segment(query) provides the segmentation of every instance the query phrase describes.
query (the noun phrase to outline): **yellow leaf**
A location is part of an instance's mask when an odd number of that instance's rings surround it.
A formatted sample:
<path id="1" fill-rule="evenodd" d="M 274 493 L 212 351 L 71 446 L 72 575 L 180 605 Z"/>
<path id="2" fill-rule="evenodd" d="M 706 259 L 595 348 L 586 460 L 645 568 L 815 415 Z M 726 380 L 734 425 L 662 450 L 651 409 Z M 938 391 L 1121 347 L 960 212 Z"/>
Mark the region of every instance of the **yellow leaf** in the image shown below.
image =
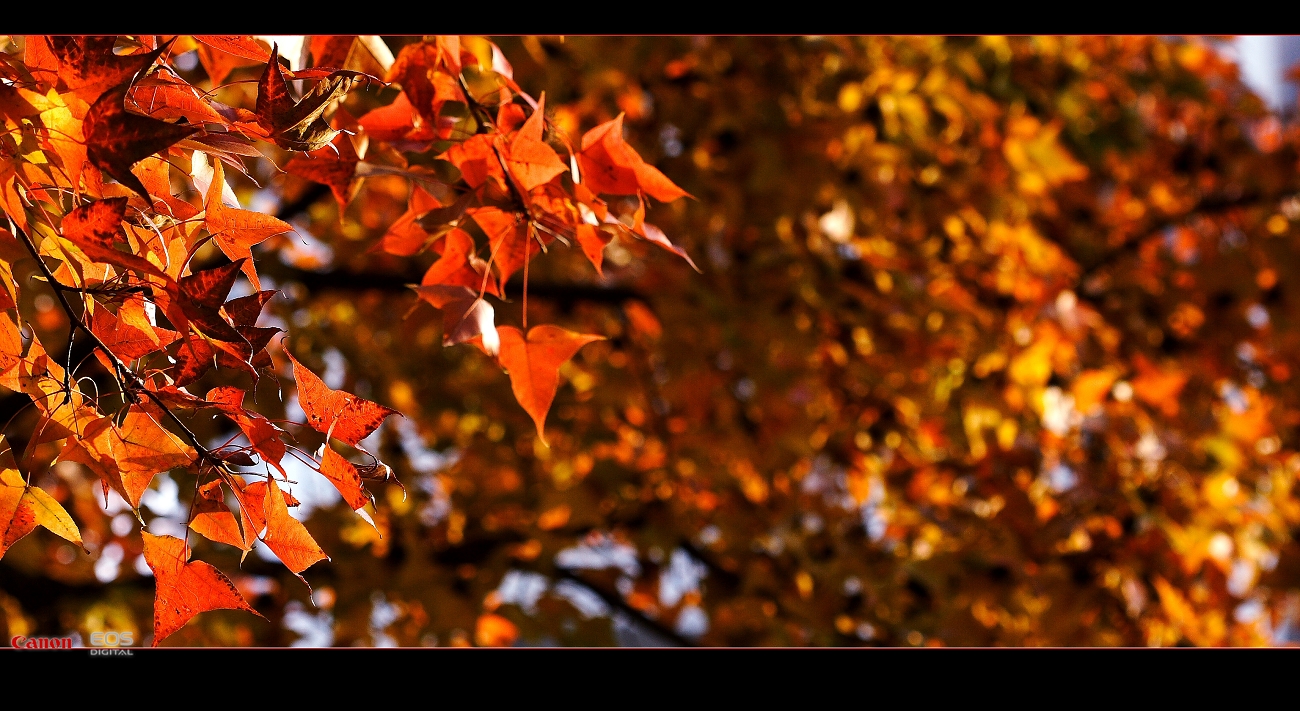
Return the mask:
<path id="1" fill-rule="evenodd" d="M 37 523 L 59 536 L 78 545 L 82 545 L 82 539 L 77 526 L 63 507 L 45 491 L 37 487 L 28 487 L 23 495 L 23 501 L 31 506 Z"/>

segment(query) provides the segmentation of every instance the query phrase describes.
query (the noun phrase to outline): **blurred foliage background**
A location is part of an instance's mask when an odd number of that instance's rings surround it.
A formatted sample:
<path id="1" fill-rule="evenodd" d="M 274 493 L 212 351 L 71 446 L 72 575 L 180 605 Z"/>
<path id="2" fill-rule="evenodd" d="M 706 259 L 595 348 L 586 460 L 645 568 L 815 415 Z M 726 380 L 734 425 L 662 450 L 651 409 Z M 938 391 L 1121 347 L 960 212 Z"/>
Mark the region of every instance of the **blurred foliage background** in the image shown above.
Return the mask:
<path id="1" fill-rule="evenodd" d="M 565 366 L 543 446 L 500 369 L 473 347 L 442 348 L 441 317 L 409 291 L 433 257 L 397 258 L 370 249 L 407 208 L 409 182 L 397 176 L 368 176 L 343 215 L 327 189 L 262 164 L 237 189 L 244 203 L 291 220 L 305 236 L 283 235 L 255 249 L 291 349 L 330 383 L 400 410 L 373 440 L 401 482 L 378 487 L 377 534 L 352 514 L 320 476 L 299 470 L 298 513 L 332 559 L 306 572 L 316 598 L 276 561 L 191 539 L 198 555 L 226 570 L 267 621 L 236 612 L 205 613 L 167 641 L 167 645 L 1269 645 L 1300 641 L 1298 392 L 1295 244 L 1300 237 L 1300 131 L 1269 112 L 1209 40 L 1139 37 L 505 38 L 498 40 L 525 91 L 545 94 L 552 122 L 572 138 L 621 113 L 636 150 L 696 198 L 653 208 L 647 216 L 692 256 L 702 273 L 644 242 L 614 241 L 598 278 L 579 251 L 556 247 L 533 267 L 529 291 L 533 319 L 606 336 Z M 42 530 L 21 541 L 0 564 L 0 619 L 12 635 L 127 630 L 148 634 L 153 590 L 131 514 L 102 500 L 73 464 L 45 474 L 83 526 L 89 557 Z M 177 481 L 162 475 L 145 504 L 150 531 L 166 532 L 185 516 Z M 392 100 L 393 90 L 353 92 L 342 109 L 355 117 Z M 293 416 L 269 383 L 258 396 L 269 417 Z M 253 84 L 229 83 L 218 92 L 254 92 Z M 394 52 L 418 37 L 385 37 Z M 519 276 L 507 288 L 518 309 Z"/>

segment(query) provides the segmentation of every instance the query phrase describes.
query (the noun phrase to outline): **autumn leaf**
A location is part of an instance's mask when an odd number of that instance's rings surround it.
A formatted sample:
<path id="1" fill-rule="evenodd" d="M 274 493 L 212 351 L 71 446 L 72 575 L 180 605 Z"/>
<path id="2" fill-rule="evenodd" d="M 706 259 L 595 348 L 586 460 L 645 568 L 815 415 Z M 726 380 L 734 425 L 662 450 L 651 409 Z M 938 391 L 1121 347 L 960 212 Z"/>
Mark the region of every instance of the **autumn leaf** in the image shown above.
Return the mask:
<path id="1" fill-rule="evenodd" d="M 509 374 L 513 391 L 517 399 L 534 421 L 540 438 L 545 442 L 543 424 L 559 386 L 559 368 L 588 343 L 605 339 L 601 336 L 581 334 L 551 325 L 536 326 L 528 332 L 527 337 L 517 328 L 506 326 L 497 328 L 501 342 L 499 361 Z"/>
<path id="2" fill-rule="evenodd" d="M 0 558 L 15 543 L 34 530 L 37 525 L 32 507 L 25 501 L 23 488 L 10 486 L 0 486 Z"/>
<path id="3" fill-rule="evenodd" d="M 3 469 L 0 473 L 0 558 L 15 543 L 36 528 L 37 523 L 36 516 L 30 501 L 26 496 L 26 484 L 16 468 L 11 449 L 6 449 L 0 456 L 0 465 Z"/>
<path id="4" fill-rule="evenodd" d="M 204 221 L 215 242 L 224 254 L 234 262 L 242 262 L 243 270 L 256 290 L 261 290 L 260 283 L 252 258 L 251 247 L 279 234 L 292 231 L 293 226 L 268 214 L 227 206 L 223 199 L 223 191 L 227 190 L 222 165 L 219 160 L 213 162 L 212 174 L 205 199 Z"/>
<path id="5" fill-rule="evenodd" d="M 269 60 L 270 52 L 262 47 L 253 36 L 229 36 L 195 35 L 194 37 L 200 44 L 197 48 L 198 57 L 214 86 L 225 82 L 230 73 L 236 68 L 259 65 Z"/>
<path id="6" fill-rule="evenodd" d="M 235 281 L 242 264 L 241 262 L 233 262 L 214 268 L 195 272 L 178 280 L 180 294 L 187 300 L 195 305 L 215 310 L 221 308 Z"/>
<path id="7" fill-rule="evenodd" d="M 535 189 L 568 170 L 554 150 L 542 140 L 545 103 L 545 94 L 543 93 L 536 108 L 511 141 L 505 155 L 506 164 L 514 178 L 525 192 Z"/>
<path id="8" fill-rule="evenodd" d="M 41 123 L 46 129 L 50 146 L 60 159 L 69 182 L 73 186 L 79 186 L 84 165 L 88 159 L 84 119 L 89 106 L 75 95 L 59 95 L 53 89 L 41 100 L 34 94 L 26 96 L 26 90 L 18 89 L 13 91 L 24 104 L 28 103 L 27 99 L 42 106 L 39 115 Z M 15 112 L 21 117 L 24 111 Z"/>
<path id="9" fill-rule="evenodd" d="M 126 302 L 118 313 L 128 312 L 121 318 L 104 308 L 97 308 L 90 320 L 90 326 L 93 333 L 121 360 L 127 362 L 161 350 L 179 338 L 179 334 L 169 330 L 150 325 L 144 317 L 142 308 L 137 315 L 130 312 L 141 307 L 133 302 Z M 112 369 L 112 362 L 106 362 L 106 368 Z"/>
<path id="10" fill-rule="evenodd" d="M 160 425 L 144 410 L 132 406 L 121 419 L 122 425 L 118 426 L 111 417 L 98 418 L 81 428 L 79 438 L 70 438 L 60 456 L 61 460 L 75 461 L 85 465 L 116 489 L 133 508 L 138 508 L 142 496 L 156 474 L 193 463 L 197 457 L 194 450 Z"/>
<path id="11" fill-rule="evenodd" d="M 412 43 L 403 47 L 388 71 L 387 79 L 400 85 L 418 119 L 417 126 L 434 124 L 443 105 L 448 101 L 464 101 L 464 97 L 456 81 L 451 77 L 461 72 L 459 51 L 457 38 L 451 38 L 450 42 L 441 37 L 433 43 Z"/>
<path id="12" fill-rule="evenodd" d="M 317 376 L 303 365 L 286 349 L 285 353 L 291 360 L 298 391 L 299 403 L 307 417 L 307 424 L 319 432 L 329 434 L 355 447 L 381 425 L 385 418 L 392 414 L 398 414 L 394 410 L 343 391 L 331 389 Z"/>
<path id="13" fill-rule="evenodd" d="M 168 78 L 165 74 L 157 73 L 134 81 L 125 99 L 135 111 L 153 118 L 164 121 L 182 119 L 191 124 L 202 124 L 207 123 L 228 127 L 231 123 L 199 95 L 196 89 L 184 81 Z"/>
<path id="14" fill-rule="evenodd" d="M 124 108 L 128 87 L 123 85 L 105 92 L 90 108 L 85 118 L 83 131 L 87 142 L 87 156 L 90 162 L 152 204 L 148 193 L 138 178 L 131 173 L 131 167 L 146 157 L 160 152 L 199 131 L 199 127 L 166 123 L 153 118 L 130 113 Z"/>
<path id="15" fill-rule="evenodd" d="M 198 613 L 218 609 L 231 609 L 244 610 L 262 616 L 249 605 L 228 578 L 210 564 L 200 561 L 189 562 L 190 550 L 184 540 L 170 536 L 158 536 L 143 530 L 143 552 L 145 560 L 156 580 L 153 647 L 182 627 Z"/>
<path id="16" fill-rule="evenodd" d="M 408 209 L 389 226 L 388 230 L 375 248 L 396 256 L 409 256 L 418 253 L 431 236 L 419 225 L 419 219 L 428 212 L 442 206 L 439 201 L 417 184 L 412 188 L 408 204 Z"/>
<path id="17" fill-rule="evenodd" d="M 341 70 L 335 71 L 314 86 L 301 100 L 295 100 L 278 62 L 278 47 L 273 47 L 267 66 L 258 84 L 258 94 L 255 111 L 258 124 L 267 131 L 276 144 L 288 150 L 308 152 L 323 148 L 339 134 L 324 119 L 322 115 L 333 101 L 341 98 L 358 83 L 379 80 L 359 72 Z"/>
<path id="18" fill-rule="evenodd" d="M 261 414 L 247 410 L 243 406 L 246 391 L 232 386 L 223 386 L 214 389 L 207 394 L 206 399 L 217 405 L 220 411 L 234 421 L 249 440 L 249 446 L 261 456 L 263 460 L 283 471 L 280 464 L 286 452 L 286 446 L 281 438 L 282 430 Z"/>
<path id="19" fill-rule="evenodd" d="M 419 131 L 416 124 L 417 118 L 406 92 L 400 92 L 391 104 L 374 109 L 359 118 L 358 124 L 370 138 L 382 141 L 416 141 L 432 139 L 433 135 L 432 131 Z"/>
<path id="20" fill-rule="evenodd" d="M 263 290 L 256 293 L 230 300 L 223 305 L 223 309 L 235 325 L 247 327 L 255 325 L 267 303 L 280 291 L 277 290 Z"/>
<path id="21" fill-rule="evenodd" d="M 174 377 L 176 387 L 184 387 L 196 381 L 215 365 L 215 354 L 211 346 L 206 340 L 199 338 L 186 338 L 175 354 L 176 366 Z"/>
<path id="22" fill-rule="evenodd" d="M 251 550 L 253 544 L 245 539 L 239 522 L 224 502 L 222 495 L 221 480 L 215 479 L 200 487 L 194 506 L 194 512 L 189 525 L 191 529 L 212 541 L 227 544 L 245 551 Z"/>
<path id="23" fill-rule="evenodd" d="M 672 243 L 663 231 L 656 226 L 649 223 L 642 223 L 640 234 L 647 240 L 679 256 L 683 259 L 698 273 L 702 273 L 700 269 L 693 261 L 683 248 Z"/>
<path id="24" fill-rule="evenodd" d="M 301 578 L 301 572 L 318 561 L 328 559 L 302 523 L 290 516 L 284 496 L 273 478 L 267 478 L 264 511 L 266 530 L 262 540 L 290 571 Z"/>
<path id="25" fill-rule="evenodd" d="M 463 178 L 470 187 L 476 189 L 485 184 L 490 178 L 504 189 L 505 181 L 505 174 L 501 166 L 501 160 L 495 149 L 492 137 L 486 134 L 478 134 L 462 142 L 453 144 L 441 157 L 456 166 L 460 171 Z"/>
<path id="26" fill-rule="evenodd" d="M 583 180 L 592 192 L 622 195 L 632 195 L 643 192 L 663 202 L 669 202 L 689 195 L 651 165 L 647 164 L 633 148 L 623 140 L 623 113 L 614 119 L 596 127 L 584 134 L 578 158 Z"/>
<path id="27" fill-rule="evenodd" d="M 530 260 L 541 252 L 541 248 L 531 234 L 533 232 L 526 218 L 497 208 L 476 208 L 470 212 L 474 220 L 488 236 L 493 265 L 497 268 L 502 288 L 512 275 L 523 268 L 526 260 Z M 538 238 L 549 243 L 552 238 L 544 233 Z"/>
<path id="28" fill-rule="evenodd" d="M 357 467 L 327 445 L 322 455 L 320 465 L 320 473 L 326 477 L 335 487 L 343 497 L 348 506 L 354 510 L 362 509 L 370 502 L 370 498 L 362 486 L 360 473 Z"/>
<path id="29" fill-rule="evenodd" d="M 341 140 L 337 138 L 328 145 L 308 153 L 296 155 L 284 166 L 288 172 L 328 186 L 339 205 L 340 214 L 346 209 L 357 182 L 357 166 L 360 160 L 348 137 L 340 134 Z"/>
<path id="30" fill-rule="evenodd" d="M 48 40 L 55 56 L 59 58 L 59 75 L 66 87 L 86 103 L 93 103 L 104 93 L 127 82 L 152 64 L 164 48 L 136 54 L 119 55 L 112 52 L 117 38 L 113 36 L 50 36 Z"/>
<path id="31" fill-rule="evenodd" d="M 11 527 L 15 527 L 15 531 L 21 530 L 24 525 L 20 520 L 26 515 L 25 511 L 29 511 L 35 524 L 43 527 L 62 538 L 79 546 L 82 546 L 82 538 L 78 528 L 64 508 L 48 493 L 39 487 L 26 485 L 21 476 L 12 466 L 13 462 L 11 453 L 7 452 L 0 459 L 7 460 L 4 471 L 0 471 L 0 521 L 6 520 L 4 516 L 9 515 L 3 502 L 5 489 L 21 489 L 20 498 L 17 511 L 10 515 Z M 0 556 L 9 544 L 5 543 L 0 549 Z M 5 532 L 4 538 L 8 539 L 9 533 Z"/>
<path id="32" fill-rule="evenodd" d="M 583 223 L 575 226 L 575 237 L 584 254 L 596 269 L 598 274 L 603 276 L 602 266 L 604 250 L 613 239 L 609 234 L 593 225 Z"/>
<path id="33" fill-rule="evenodd" d="M 271 54 L 259 44 L 257 40 L 252 36 L 204 35 L 194 35 L 195 39 L 209 46 L 231 55 L 255 62 L 268 62 L 271 58 Z M 221 78 L 213 78 L 213 82 L 219 82 Z"/>
<path id="34" fill-rule="evenodd" d="M 481 288 L 492 295 L 499 295 L 495 279 L 485 279 L 486 264 L 476 256 L 476 246 L 472 237 L 462 229 L 453 229 L 441 240 L 441 256 L 425 273 L 421 281 L 422 286 L 439 285 L 457 285 L 466 287 L 476 291 Z"/>
<path id="35" fill-rule="evenodd" d="M 467 286 L 437 284 L 414 287 L 419 297 L 442 311 L 444 329 L 443 346 L 470 342 L 479 339 L 480 346 L 489 356 L 497 356 L 500 346 L 500 341 L 495 324 L 495 309 Z"/>
<path id="36" fill-rule="evenodd" d="M 75 244 L 93 260 L 135 270 L 144 273 L 164 277 L 162 270 L 138 255 L 116 249 L 116 245 L 127 241 L 121 224 L 125 217 L 128 199 L 123 197 L 95 201 L 72 210 L 64 218 L 62 224 L 62 235 Z"/>
<path id="37" fill-rule="evenodd" d="M 342 68 L 347 60 L 352 48 L 356 41 L 356 36 L 344 35 L 323 35 L 311 37 L 309 46 L 313 65 L 319 67 Z"/>

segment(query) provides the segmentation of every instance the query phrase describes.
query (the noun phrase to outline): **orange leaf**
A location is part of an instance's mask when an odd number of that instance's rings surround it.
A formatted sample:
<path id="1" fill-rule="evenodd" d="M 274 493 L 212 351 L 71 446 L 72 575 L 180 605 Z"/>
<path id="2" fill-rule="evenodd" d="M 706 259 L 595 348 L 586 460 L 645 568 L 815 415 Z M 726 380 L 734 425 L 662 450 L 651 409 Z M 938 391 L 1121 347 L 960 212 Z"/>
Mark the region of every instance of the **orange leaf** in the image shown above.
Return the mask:
<path id="1" fill-rule="evenodd" d="M 414 111 L 406 92 L 401 92 L 391 104 L 372 110 L 358 119 L 358 125 L 362 127 L 370 138 L 382 141 L 395 142 L 404 140 L 417 141 L 434 137 L 431 131 L 417 131 L 416 123 L 419 117 Z"/>
<path id="2" fill-rule="evenodd" d="M 460 285 L 471 289 L 476 293 L 484 284 L 483 273 L 486 265 L 476 257 L 476 248 L 472 236 L 457 227 L 447 234 L 442 243 L 443 250 L 440 258 L 426 272 L 421 281 L 421 285 Z M 485 292 L 498 296 L 495 279 L 487 279 Z"/>
<path id="3" fill-rule="evenodd" d="M 254 288 L 260 290 L 260 282 L 252 260 L 251 247 L 273 236 L 293 230 L 291 225 L 273 216 L 254 211 L 227 207 L 222 200 L 222 193 L 225 185 L 223 168 L 220 160 L 214 160 L 213 174 L 205 200 L 205 224 L 221 251 L 234 262 L 246 258 L 243 268 Z"/>
<path id="4" fill-rule="evenodd" d="M 267 487 L 265 482 L 260 481 L 245 485 L 240 477 L 233 475 L 225 475 L 221 478 L 229 485 L 240 507 L 241 519 L 243 529 L 244 539 L 249 542 L 262 537 L 266 528 L 265 504 Z"/>
<path id="5" fill-rule="evenodd" d="M 494 321 L 495 315 L 493 307 L 484 300 L 476 297 L 475 292 L 465 285 L 421 285 L 415 288 L 421 299 L 442 310 L 444 322 L 444 346 L 469 342 L 478 337 L 482 338 L 481 345 L 485 353 L 494 356 L 499 352 L 499 339 Z"/>
<path id="6" fill-rule="evenodd" d="M 308 424 L 319 432 L 329 434 L 354 447 L 378 428 L 385 418 L 397 411 L 346 392 L 331 389 L 317 376 L 303 365 L 286 349 L 285 353 L 291 360 L 298 391 L 299 403 L 307 417 Z"/>
<path id="7" fill-rule="evenodd" d="M 43 82 L 52 85 L 59 69 L 59 58 L 55 56 L 49 42 L 50 38 L 45 36 L 36 35 L 26 37 L 23 59 L 24 62 L 32 72 L 36 76 Z"/>
<path id="8" fill-rule="evenodd" d="M 224 543 L 246 551 L 251 550 L 251 542 L 245 540 L 238 521 L 222 499 L 221 480 L 213 480 L 202 486 L 195 504 L 195 513 L 190 523 L 190 528 L 212 541 Z"/>
<path id="9" fill-rule="evenodd" d="M 667 237 L 664 232 L 656 226 L 649 223 L 642 223 L 640 233 L 646 240 L 654 243 L 686 260 L 691 267 L 697 272 L 701 271 L 695 264 L 683 248 L 673 244 Z"/>
<path id="10" fill-rule="evenodd" d="M 52 105 L 40 112 L 40 118 L 49 135 L 49 142 L 54 151 L 62 161 L 64 169 L 72 186 L 79 186 L 83 167 L 87 159 L 87 147 L 85 142 L 83 118 L 89 107 L 73 95 L 60 96 L 51 91 L 47 98 Z M 16 92 L 20 98 L 23 92 Z"/>
<path id="11" fill-rule="evenodd" d="M 417 184 L 411 192 L 407 211 L 392 224 L 378 245 L 378 249 L 399 256 L 410 256 L 416 253 L 423 247 L 429 236 L 417 223 L 421 216 L 431 210 L 442 207 L 441 203 Z"/>
<path id="12" fill-rule="evenodd" d="M 218 609 L 239 609 L 259 614 L 243 598 L 228 578 L 210 564 L 201 561 L 189 562 L 190 549 L 183 540 L 169 536 L 157 536 L 142 531 L 144 546 L 143 551 L 145 560 L 156 578 L 156 592 L 154 608 L 154 646 L 182 627 L 198 613 Z"/>
<path id="13" fill-rule="evenodd" d="M 541 251 L 537 242 L 529 236 L 529 227 L 526 219 L 516 213 L 503 211 L 497 208 L 480 208 L 470 211 L 474 220 L 488 236 L 493 256 L 493 263 L 497 269 L 503 288 L 512 275 L 523 267 L 526 259 L 530 260 L 535 255 Z M 553 239 L 548 235 L 542 235 L 542 239 L 548 243 Z"/>
<path id="14" fill-rule="evenodd" d="M 594 128 L 583 136 L 578 161 L 582 174 L 583 181 L 592 192 L 625 195 L 632 195 L 643 192 L 663 202 L 668 202 L 689 195 L 655 168 L 646 163 L 634 149 L 623 140 L 623 113 L 614 119 Z"/>
<path id="15" fill-rule="evenodd" d="M 143 329 L 138 326 L 139 322 L 133 323 L 114 315 L 106 309 L 101 307 L 95 310 L 90 320 L 91 329 L 118 358 L 127 362 L 162 349 L 179 338 L 179 334 L 166 329 L 160 329 L 153 326 Z M 121 311 L 128 311 L 128 306 L 124 304 Z M 111 371 L 111 363 L 106 365 Z"/>
<path id="16" fill-rule="evenodd" d="M 458 38 L 440 38 L 434 43 L 411 43 L 402 48 L 388 72 L 387 79 L 400 85 L 418 119 L 417 123 L 432 124 L 436 119 L 442 105 L 447 101 L 465 101 L 457 82 L 451 74 L 460 74 Z"/>
<path id="17" fill-rule="evenodd" d="M 347 136 L 340 136 L 330 144 L 311 152 L 294 156 L 285 166 L 285 171 L 328 186 L 339 205 L 340 214 L 347 207 L 357 179 L 356 172 L 359 158 Z"/>
<path id="18" fill-rule="evenodd" d="M 574 356 L 581 347 L 594 341 L 605 340 L 602 336 L 581 334 L 551 325 L 536 326 L 528 332 L 527 337 L 517 328 L 506 326 L 497 328 L 501 342 L 499 361 L 508 371 L 513 391 L 518 401 L 535 421 L 539 437 L 545 442 L 543 430 L 544 421 L 558 389 L 560 366 Z"/>
<path id="19" fill-rule="evenodd" d="M 237 326 L 255 326 L 266 304 L 279 292 L 275 290 L 264 290 L 257 293 L 231 300 L 223 305 L 227 314 Z"/>
<path id="20" fill-rule="evenodd" d="M 114 428 L 116 437 L 114 458 L 125 482 L 135 481 L 143 483 L 139 489 L 129 489 L 133 506 L 138 506 L 139 497 L 155 474 L 177 467 L 186 466 L 193 462 L 197 456 L 193 449 L 179 441 L 179 437 L 167 431 L 145 412 L 132 407 L 122 419 L 122 425 Z"/>
<path id="21" fill-rule="evenodd" d="M 236 279 L 240 264 L 237 262 L 193 273 L 178 280 L 178 284 L 180 295 L 195 305 L 215 310 L 223 306 L 226 298 Z"/>
<path id="22" fill-rule="evenodd" d="M 141 497 L 156 474 L 173 468 L 190 464 L 197 456 L 192 448 L 179 442 L 178 437 L 163 428 L 148 414 L 133 405 L 124 418 L 122 426 L 118 427 L 111 418 L 102 417 L 80 428 L 81 436 L 69 440 L 59 458 L 84 464 L 115 488 L 134 508 L 138 508 Z"/>
<path id="23" fill-rule="evenodd" d="M 469 139 L 451 146 L 441 157 L 455 165 L 461 172 L 464 179 L 472 189 L 482 186 L 491 176 L 504 184 L 505 177 L 500 161 L 493 147 L 491 135 L 486 134 L 477 134 Z"/>
<path id="24" fill-rule="evenodd" d="M 356 36 L 336 35 L 322 35 L 311 37 L 309 46 L 313 64 L 317 67 L 343 67 L 352 46 L 356 41 Z"/>
<path id="25" fill-rule="evenodd" d="M 134 82 L 126 98 L 136 110 L 153 118 L 163 120 L 184 118 L 190 124 L 211 123 L 228 126 L 229 122 L 208 103 L 201 98 L 196 90 L 187 83 L 166 78 L 163 74 L 157 73 Z"/>
<path id="26" fill-rule="evenodd" d="M 274 478 L 268 478 L 264 507 L 266 530 L 262 540 L 293 573 L 301 578 L 300 573 L 318 561 L 328 559 L 302 523 L 290 516 L 284 495 L 276 484 Z"/>
<path id="27" fill-rule="evenodd" d="M 206 399 L 217 404 L 220 411 L 234 421 L 249 440 L 251 448 L 265 460 L 283 471 L 280 463 L 286 452 L 286 448 L 280 436 L 281 430 L 263 415 L 244 409 L 243 404 L 246 393 L 242 389 L 231 386 L 223 386 L 214 389 L 207 394 Z"/>
<path id="28" fill-rule="evenodd" d="M 370 502 L 370 498 L 362 487 L 360 473 L 357 467 L 332 449 L 326 446 L 321 460 L 320 471 L 337 489 L 351 508 L 355 510 L 361 509 Z"/>
<path id="29" fill-rule="evenodd" d="M 160 269 L 140 256 L 117 250 L 115 244 L 127 241 L 122 226 L 128 200 L 125 196 L 101 200 L 76 208 L 65 216 L 62 222 L 63 236 L 78 246 L 92 260 L 159 276 L 164 276 Z"/>
<path id="30" fill-rule="evenodd" d="M 512 174 L 526 193 L 548 182 L 555 177 L 567 171 L 567 167 L 552 148 L 542 140 L 545 102 L 545 94 L 543 93 L 537 107 L 512 140 L 505 156 L 506 163 Z"/>
<path id="31" fill-rule="evenodd" d="M 259 44 L 253 36 L 199 35 L 194 35 L 195 39 L 211 47 L 231 55 L 260 63 L 270 60 L 270 53 Z"/>
<path id="32" fill-rule="evenodd" d="M 24 487 L 12 485 L 0 485 L 0 558 L 16 542 L 36 528 L 35 513 L 28 502 L 23 499 Z"/>
<path id="33" fill-rule="evenodd" d="M 576 239 L 585 255 L 596 269 L 599 275 L 603 276 L 602 264 L 604 250 L 612 239 L 610 235 L 593 225 L 582 223 L 575 227 Z"/>

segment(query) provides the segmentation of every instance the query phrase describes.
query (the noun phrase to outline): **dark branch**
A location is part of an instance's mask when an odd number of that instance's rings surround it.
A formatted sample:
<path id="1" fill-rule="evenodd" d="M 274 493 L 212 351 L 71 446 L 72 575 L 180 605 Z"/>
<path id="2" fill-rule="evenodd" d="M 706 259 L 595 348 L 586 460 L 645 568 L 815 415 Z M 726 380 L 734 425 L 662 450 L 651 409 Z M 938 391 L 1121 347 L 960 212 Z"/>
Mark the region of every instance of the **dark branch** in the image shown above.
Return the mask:
<path id="1" fill-rule="evenodd" d="M 668 639 L 678 646 L 693 647 L 695 643 L 657 621 L 648 617 L 641 611 L 628 605 L 621 596 L 610 593 L 584 580 L 572 571 L 562 568 L 557 568 L 556 573 L 559 578 L 573 582 L 580 585 L 599 597 L 610 607 L 630 616 L 638 623 L 650 629 L 656 634 Z"/>

